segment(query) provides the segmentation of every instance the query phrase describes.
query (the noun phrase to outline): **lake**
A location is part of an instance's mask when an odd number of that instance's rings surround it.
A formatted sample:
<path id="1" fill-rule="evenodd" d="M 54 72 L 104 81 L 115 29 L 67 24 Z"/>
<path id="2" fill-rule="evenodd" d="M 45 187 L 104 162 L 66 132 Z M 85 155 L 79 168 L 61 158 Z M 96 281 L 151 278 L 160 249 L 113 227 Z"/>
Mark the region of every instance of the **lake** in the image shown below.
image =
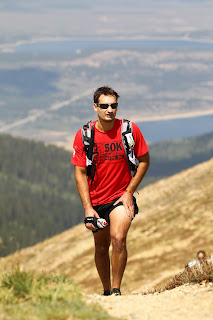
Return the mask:
<path id="1" fill-rule="evenodd" d="M 192 41 L 182 40 L 152 40 L 144 39 L 142 40 L 63 40 L 39 42 L 24 44 L 18 46 L 14 46 L 13 48 L 15 52 L 30 53 L 55 53 L 60 54 L 73 53 L 79 50 L 92 49 L 125 49 L 156 48 L 174 48 L 178 49 L 186 47 L 189 48 L 200 48 L 198 49 L 207 48 L 213 48 L 213 43 L 207 42 Z"/>
<path id="2" fill-rule="evenodd" d="M 206 115 L 202 116 L 187 118 L 175 119 L 171 120 L 151 121 L 137 123 L 143 134 L 147 142 L 152 143 L 158 142 L 164 140 L 168 140 L 179 139 L 192 136 L 198 136 L 206 133 L 213 132 L 213 115 Z"/>

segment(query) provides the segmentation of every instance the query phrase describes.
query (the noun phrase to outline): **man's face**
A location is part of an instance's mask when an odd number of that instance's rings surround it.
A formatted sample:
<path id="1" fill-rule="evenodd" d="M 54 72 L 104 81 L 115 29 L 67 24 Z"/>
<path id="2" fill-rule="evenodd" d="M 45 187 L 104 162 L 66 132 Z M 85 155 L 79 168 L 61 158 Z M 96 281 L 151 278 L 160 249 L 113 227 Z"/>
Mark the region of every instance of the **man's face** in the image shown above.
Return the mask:
<path id="1" fill-rule="evenodd" d="M 94 102 L 94 109 L 97 113 L 99 118 L 102 120 L 109 122 L 114 120 L 116 115 L 117 109 L 112 109 L 111 105 L 106 109 L 101 109 L 103 108 L 99 107 L 99 104 L 110 104 L 117 103 L 117 100 L 115 96 L 110 96 L 104 95 L 103 94 L 99 97 L 99 101 L 98 104 L 95 104 Z"/>
<path id="2" fill-rule="evenodd" d="M 203 254 L 204 253 L 199 253 L 198 256 L 198 260 L 201 262 L 203 262 L 205 258 Z"/>

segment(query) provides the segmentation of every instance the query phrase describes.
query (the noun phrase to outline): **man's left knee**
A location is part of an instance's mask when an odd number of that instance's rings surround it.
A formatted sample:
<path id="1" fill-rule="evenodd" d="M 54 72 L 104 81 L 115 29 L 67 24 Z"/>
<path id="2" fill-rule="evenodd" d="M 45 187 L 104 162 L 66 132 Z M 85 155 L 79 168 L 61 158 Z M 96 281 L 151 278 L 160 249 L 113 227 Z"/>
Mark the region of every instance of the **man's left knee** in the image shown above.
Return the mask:
<path id="1" fill-rule="evenodd" d="M 126 250 L 126 236 L 124 236 L 120 234 L 115 234 L 117 235 L 112 236 L 114 235 L 111 236 L 112 240 L 112 243 L 113 249 L 119 252 L 123 252 L 121 251 Z"/>

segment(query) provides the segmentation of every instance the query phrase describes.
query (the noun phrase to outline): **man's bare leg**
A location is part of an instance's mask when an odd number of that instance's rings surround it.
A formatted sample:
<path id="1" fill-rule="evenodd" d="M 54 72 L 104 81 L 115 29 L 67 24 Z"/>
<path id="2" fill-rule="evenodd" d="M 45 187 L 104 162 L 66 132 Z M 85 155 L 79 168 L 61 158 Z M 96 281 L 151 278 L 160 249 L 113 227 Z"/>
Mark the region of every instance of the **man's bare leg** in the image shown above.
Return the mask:
<path id="1" fill-rule="evenodd" d="M 127 256 L 126 241 L 127 233 L 131 224 L 131 218 L 127 214 L 125 210 L 124 206 L 117 206 L 110 214 L 110 231 L 112 242 L 112 248 L 113 246 L 112 255 L 112 273 L 113 279 L 112 288 L 116 288 L 120 289 L 120 287 L 127 261 Z"/>
<path id="2" fill-rule="evenodd" d="M 94 237 L 95 245 L 95 259 L 96 267 L 102 283 L 104 291 L 109 290 L 111 290 L 110 269 L 109 247 L 111 242 L 110 233 L 110 229 L 111 228 L 107 227 L 99 232 L 93 233 Z"/>

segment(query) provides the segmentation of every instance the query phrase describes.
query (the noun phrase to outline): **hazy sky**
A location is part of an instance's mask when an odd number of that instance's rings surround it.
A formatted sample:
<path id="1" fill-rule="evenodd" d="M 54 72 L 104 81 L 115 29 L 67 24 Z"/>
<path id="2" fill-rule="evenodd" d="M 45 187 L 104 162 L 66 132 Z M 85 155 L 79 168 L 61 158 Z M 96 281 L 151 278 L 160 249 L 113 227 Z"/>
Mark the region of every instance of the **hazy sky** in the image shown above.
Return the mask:
<path id="1" fill-rule="evenodd" d="M 120 9 L 129 8 L 135 9 L 139 8 L 150 7 L 158 5 L 166 6 L 170 5 L 189 4 L 193 6 L 198 6 L 211 5 L 212 0 L 106 0 L 101 0 L 103 1 L 95 0 L 90 1 L 86 0 L 36 0 L 38 1 L 30 0 L 5 0 L 0 2 L 0 8 L 6 11 L 15 11 L 20 10 L 33 12 L 38 11 L 40 12 L 44 10 L 50 11 L 55 8 L 59 9 L 71 9 L 69 10 L 78 9 L 83 9 L 81 10 L 90 9 L 98 9 L 103 8 L 109 10 L 117 8 Z"/>
<path id="2" fill-rule="evenodd" d="M 156 38 L 169 37 L 174 39 L 181 38 L 187 38 L 207 40 L 213 40 L 213 1 L 202 0 L 172 0 L 168 1 L 164 0 L 113 0 L 103 1 L 95 0 L 91 1 L 85 0 L 24 0 L 20 1 L 10 0 L 0 2 L 0 45 L 23 40 L 31 41 L 32 39 L 59 38 L 92 39 L 117 38 Z"/>

